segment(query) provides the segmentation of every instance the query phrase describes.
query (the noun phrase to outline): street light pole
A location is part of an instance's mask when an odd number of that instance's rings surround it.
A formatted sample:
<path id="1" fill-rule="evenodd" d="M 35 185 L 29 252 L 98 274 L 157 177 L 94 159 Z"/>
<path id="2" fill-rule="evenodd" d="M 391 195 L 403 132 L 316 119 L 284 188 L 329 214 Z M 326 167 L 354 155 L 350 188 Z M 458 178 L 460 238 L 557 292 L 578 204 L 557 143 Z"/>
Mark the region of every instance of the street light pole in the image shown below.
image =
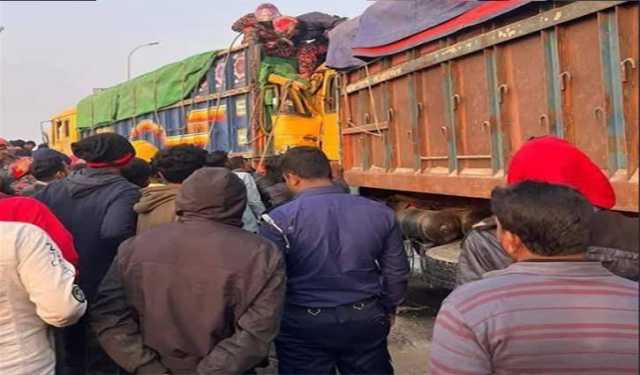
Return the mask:
<path id="1" fill-rule="evenodd" d="M 150 42 L 143 44 L 142 44 L 136 47 L 129 52 L 127 62 L 127 79 L 128 81 L 131 77 L 131 59 L 133 54 L 138 50 L 145 47 L 158 45 L 160 43 L 156 41 L 152 41 L 154 42 Z"/>

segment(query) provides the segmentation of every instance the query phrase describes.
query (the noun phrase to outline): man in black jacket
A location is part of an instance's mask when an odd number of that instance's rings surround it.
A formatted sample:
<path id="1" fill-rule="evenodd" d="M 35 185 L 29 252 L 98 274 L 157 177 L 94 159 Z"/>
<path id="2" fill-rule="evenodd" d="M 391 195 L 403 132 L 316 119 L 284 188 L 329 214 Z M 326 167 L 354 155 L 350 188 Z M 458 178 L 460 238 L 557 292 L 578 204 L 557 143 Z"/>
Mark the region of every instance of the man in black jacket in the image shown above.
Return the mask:
<path id="1" fill-rule="evenodd" d="M 109 267 L 121 242 L 134 235 L 136 231 L 136 215 L 132 207 L 140 198 L 139 188 L 121 176 L 119 171 L 135 157 L 135 150 L 125 137 L 112 133 L 106 133 L 89 137 L 71 145 L 74 155 L 87 161 L 87 168 L 76 171 L 65 179 L 51 183 L 36 195 L 36 198 L 45 203 L 72 234 L 80 257 L 79 268 L 79 284 L 84 291 L 90 307 L 94 301 L 97 288 Z M 95 339 L 90 338 L 85 319 L 66 329 L 64 335 L 65 346 L 62 366 L 64 375 L 109 374 L 118 374 L 118 368 L 99 347 Z"/>

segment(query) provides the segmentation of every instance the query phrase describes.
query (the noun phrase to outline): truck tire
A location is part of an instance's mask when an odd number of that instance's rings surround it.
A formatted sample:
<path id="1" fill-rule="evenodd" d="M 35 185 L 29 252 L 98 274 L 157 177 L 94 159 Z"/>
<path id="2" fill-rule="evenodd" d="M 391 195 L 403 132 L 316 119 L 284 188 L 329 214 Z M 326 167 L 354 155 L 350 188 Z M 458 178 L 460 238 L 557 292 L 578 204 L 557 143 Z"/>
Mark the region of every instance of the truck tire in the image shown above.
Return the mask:
<path id="1" fill-rule="evenodd" d="M 458 258 L 461 252 L 461 241 L 456 241 L 448 244 L 429 248 L 424 250 L 420 260 L 423 274 L 425 278 L 432 288 L 445 289 L 454 290 L 456 283 L 456 277 Z"/>

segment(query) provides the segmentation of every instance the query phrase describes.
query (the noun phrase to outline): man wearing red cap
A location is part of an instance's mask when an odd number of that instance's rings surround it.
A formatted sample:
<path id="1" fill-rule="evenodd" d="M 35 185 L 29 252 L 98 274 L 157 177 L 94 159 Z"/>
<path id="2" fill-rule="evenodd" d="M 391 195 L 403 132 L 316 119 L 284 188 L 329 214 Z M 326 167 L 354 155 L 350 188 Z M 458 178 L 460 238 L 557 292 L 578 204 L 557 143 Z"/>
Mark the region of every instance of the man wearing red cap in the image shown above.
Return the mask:
<path id="1" fill-rule="evenodd" d="M 514 155 L 510 163 L 507 179 L 510 185 L 529 180 L 570 187 L 582 194 L 596 209 L 591 228 L 590 246 L 585 255 L 586 260 L 594 260 L 601 261 L 605 267 L 615 274 L 634 280 L 639 279 L 639 245 L 638 218 L 625 216 L 609 210 L 615 205 L 615 195 L 609 180 L 589 157 L 580 150 L 568 142 L 555 137 L 548 136 L 531 140 L 521 147 Z M 459 258 L 456 282 L 458 286 L 481 279 L 487 272 L 504 269 L 512 263 L 512 259 L 505 254 L 496 237 L 496 219 L 492 217 L 477 224 L 464 240 L 462 253 Z"/>
<path id="2" fill-rule="evenodd" d="M 76 171 L 66 178 L 49 184 L 34 197 L 46 204 L 73 235 L 80 259 L 79 266 L 79 284 L 85 293 L 90 307 L 94 302 L 98 286 L 115 257 L 118 246 L 125 240 L 135 235 L 137 218 L 132 206 L 139 200 L 140 195 L 139 188 L 121 176 L 121 171 L 135 156 L 135 150 L 126 138 L 113 133 L 105 133 L 92 136 L 72 144 L 72 150 L 75 156 L 86 161 L 87 167 Z M 65 330 L 65 342 L 64 375 L 116 374 L 120 371 L 113 361 L 100 349 L 95 338 L 90 334 L 85 318 L 77 324 Z"/>

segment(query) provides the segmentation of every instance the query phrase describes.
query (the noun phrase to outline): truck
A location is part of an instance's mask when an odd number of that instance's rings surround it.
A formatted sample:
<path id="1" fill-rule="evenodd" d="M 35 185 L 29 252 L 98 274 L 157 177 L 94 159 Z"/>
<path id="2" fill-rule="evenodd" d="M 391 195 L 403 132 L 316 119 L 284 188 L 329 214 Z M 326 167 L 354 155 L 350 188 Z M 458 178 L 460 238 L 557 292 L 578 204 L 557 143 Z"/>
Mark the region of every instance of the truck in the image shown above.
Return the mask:
<path id="1" fill-rule="evenodd" d="M 531 137 L 553 135 L 567 140 L 586 152 L 610 179 L 618 199 L 615 209 L 630 215 L 638 216 L 638 89 L 639 3 L 635 1 L 555 1 L 533 2 L 508 0 L 503 2 L 486 2 L 471 11 L 481 12 L 482 7 L 513 5 L 509 10 L 481 22 L 461 21 L 469 12 L 448 19 L 431 28 L 381 46 L 352 47 L 353 52 L 365 61 L 358 66 L 340 72 L 340 120 L 343 176 L 348 184 L 360 188 L 360 194 L 385 201 L 397 209 L 400 223 L 416 256 L 416 265 L 433 285 L 452 289 L 460 240 L 471 224 L 487 213 L 487 203 L 493 188 L 503 184 L 511 155 Z M 456 222 L 451 213 L 463 213 Z"/>
<path id="2" fill-rule="evenodd" d="M 262 56 L 260 45 L 243 44 L 226 50 L 204 52 L 165 66 L 112 87 L 99 90 L 84 98 L 74 107 L 52 116 L 49 127 L 43 131 L 44 137 L 52 147 L 71 154 L 70 144 L 78 139 L 102 132 L 115 132 L 133 141 L 145 141 L 159 148 L 183 144 L 192 144 L 212 151 L 221 150 L 250 158 L 262 158 L 280 153 L 291 147 L 304 145 L 321 147 L 335 163 L 339 158 L 339 138 L 335 97 L 335 71 L 321 66 L 309 80 L 298 80 L 295 61 Z"/>

